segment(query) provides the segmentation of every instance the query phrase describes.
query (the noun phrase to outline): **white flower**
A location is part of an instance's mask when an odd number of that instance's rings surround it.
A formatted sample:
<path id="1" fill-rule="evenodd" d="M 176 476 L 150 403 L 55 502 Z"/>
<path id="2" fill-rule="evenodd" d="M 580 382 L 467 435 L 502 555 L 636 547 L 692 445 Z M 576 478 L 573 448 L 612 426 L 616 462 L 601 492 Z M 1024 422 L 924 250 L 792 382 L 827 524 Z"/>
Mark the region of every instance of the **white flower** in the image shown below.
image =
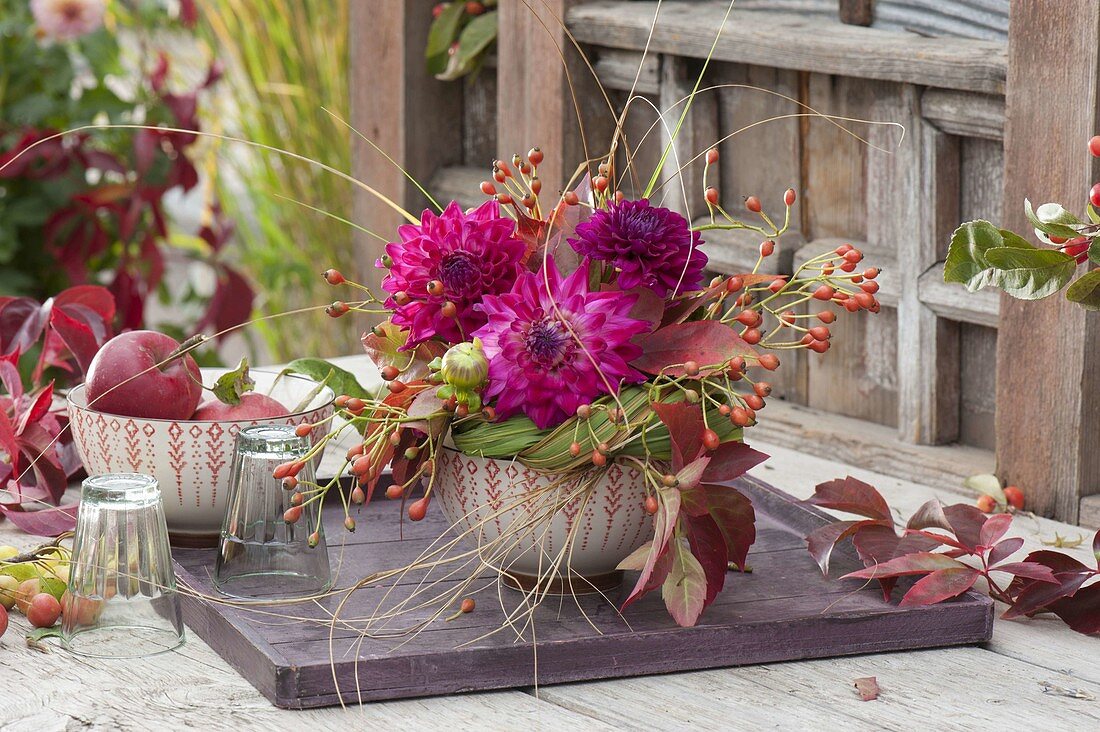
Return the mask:
<path id="1" fill-rule="evenodd" d="M 67 40 L 74 39 L 98 29 L 103 23 L 108 0 L 30 0 L 30 8 L 39 28 L 46 36 L 56 40 Z"/>

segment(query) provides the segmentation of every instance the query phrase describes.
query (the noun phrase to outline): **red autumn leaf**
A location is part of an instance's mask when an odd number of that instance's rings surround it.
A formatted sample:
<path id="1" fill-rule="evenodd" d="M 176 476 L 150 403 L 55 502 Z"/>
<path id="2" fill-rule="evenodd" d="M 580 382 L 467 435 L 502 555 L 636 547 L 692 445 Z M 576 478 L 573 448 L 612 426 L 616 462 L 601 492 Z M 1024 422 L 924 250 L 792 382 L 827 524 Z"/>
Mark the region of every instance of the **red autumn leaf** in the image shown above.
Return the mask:
<path id="1" fill-rule="evenodd" d="M 1072 629 L 1077 632 L 1085 634 L 1091 634 L 1100 633 L 1100 583 L 1095 583 L 1077 590 L 1071 597 L 1066 597 L 1051 604 L 1050 609 Z"/>
<path id="2" fill-rule="evenodd" d="M 647 287 L 638 287 L 625 291 L 637 297 L 628 314 L 632 318 L 646 322 L 650 324 L 650 328 L 648 332 L 652 332 L 660 324 L 665 308 L 664 300 Z M 635 338 L 640 338 L 641 334 Z"/>
<path id="3" fill-rule="evenodd" d="M 888 505 L 885 500 L 874 487 L 853 477 L 849 476 L 843 479 L 837 479 L 816 485 L 815 493 L 807 502 L 825 508 L 863 516 L 880 521 L 888 521 L 892 526 L 892 516 Z"/>
<path id="4" fill-rule="evenodd" d="M 71 316 L 62 309 L 55 309 L 50 318 L 50 325 L 67 348 L 73 355 L 82 372 L 87 372 L 92 359 L 103 343 L 97 340 L 92 330 L 84 323 Z"/>
<path id="5" fill-rule="evenodd" d="M 658 510 L 654 518 L 654 536 L 653 545 L 656 549 L 651 552 L 633 590 L 620 607 L 620 612 L 651 589 L 650 584 L 659 558 L 670 550 L 669 546 L 680 514 L 681 494 L 677 488 L 660 488 L 659 493 L 659 501 Z"/>
<path id="6" fill-rule="evenodd" d="M 23 391 L 22 380 L 16 365 L 17 359 L 16 353 L 8 356 L 0 356 L 0 384 L 8 395 L 16 402 L 22 397 Z"/>
<path id="7" fill-rule="evenodd" d="M 1022 547 L 1025 540 L 1021 537 L 1013 537 L 1003 540 L 992 547 L 987 557 L 987 561 L 989 565 L 994 566 L 1010 556 Z"/>
<path id="8" fill-rule="evenodd" d="M 109 324 L 115 316 L 116 308 L 114 299 L 106 288 L 94 285 L 78 285 L 67 289 L 57 295 L 54 299 L 54 305 L 71 311 L 74 317 L 80 312 L 85 312 L 85 320 L 92 321 L 87 315 L 88 311 L 97 315 L 100 322 Z M 103 337 L 107 333 L 97 333 L 97 337 Z"/>
<path id="9" fill-rule="evenodd" d="M 78 504 L 73 504 L 32 511 L 27 511 L 16 505 L 8 504 L 0 504 L 0 512 L 5 516 L 16 526 L 24 532 L 39 536 L 52 537 L 74 529 L 78 508 Z"/>
<path id="10" fill-rule="evenodd" d="M 982 526 L 979 533 L 979 546 L 992 547 L 996 542 L 1002 538 L 1009 528 L 1014 517 L 1006 512 L 988 517 Z"/>
<path id="11" fill-rule="evenodd" d="M 24 353 L 29 350 L 40 337 L 47 323 L 47 315 L 40 304 L 30 297 L 8 299 L 0 308 L 0 354 Z"/>
<path id="12" fill-rule="evenodd" d="M 906 528 L 912 530 L 921 530 L 932 527 L 948 530 L 952 529 L 943 511 L 943 504 L 937 499 L 931 499 L 919 507 L 906 524 Z"/>
<path id="13" fill-rule="evenodd" d="M 987 520 L 987 516 L 975 506 L 964 504 L 955 504 L 944 507 L 944 514 L 953 532 L 961 544 L 972 551 L 982 544 L 981 531 Z"/>
<path id="14" fill-rule="evenodd" d="M 918 580 L 903 597 L 900 604 L 902 606 L 934 604 L 957 596 L 969 590 L 981 574 L 975 569 L 964 566 L 937 570 Z"/>
<path id="15" fill-rule="evenodd" d="M 653 403 L 652 408 L 664 425 L 668 428 L 670 435 L 673 469 L 678 471 L 699 456 L 703 450 L 702 438 L 705 429 L 701 407 L 697 404 L 689 404 L 685 402 L 664 402 L 658 401 Z"/>
<path id="16" fill-rule="evenodd" d="M 945 534 L 923 530 L 911 530 L 907 529 L 906 534 L 910 536 L 919 536 L 931 541 L 938 545 L 946 545 L 952 547 L 960 552 L 959 556 L 971 554 L 974 553 L 958 541 L 955 537 Z"/>
<path id="17" fill-rule="evenodd" d="M 706 594 L 703 608 L 710 605 L 723 587 L 726 574 L 728 570 L 728 551 L 723 534 L 714 519 L 709 515 L 689 516 L 686 521 L 687 533 L 691 551 L 703 568 L 706 579 Z"/>
<path id="18" fill-rule="evenodd" d="M 752 448 L 740 441 L 728 441 L 720 444 L 717 449 L 709 453 L 710 461 L 703 475 L 703 479 L 709 483 L 731 482 L 742 475 L 752 468 L 768 459 L 768 455 Z"/>
<path id="19" fill-rule="evenodd" d="M 965 564 L 939 553 L 923 552 L 918 552 L 909 554 L 844 575 L 841 579 L 873 579 L 887 577 L 894 577 L 929 573 L 947 569 L 969 568 Z"/>
<path id="20" fill-rule="evenodd" d="M 689 491 L 699 485 L 703 475 L 707 468 L 710 458 L 703 456 L 696 459 L 678 470 L 676 474 L 677 483 L 677 488 L 681 491 Z"/>
<path id="21" fill-rule="evenodd" d="M 866 566 L 882 563 L 898 557 L 917 552 L 929 551 L 939 546 L 939 542 L 924 536 L 912 534 L 901 537 L 897 535 L 893 526 L 885 523 L 869 522 L 853 534 L 853 543 L 860 558 Z M 890 577 L 878 579 L 885 601 L 889 600 L 899 578 Z"/>
<path id="22" fill-rule="evenodd" d="M 1008 591 L 1014 601 L 1012 606 L 1002 616 L 1007 619 L 1023 616 L 1031 616 L 1064 597 L 1074 594 L 1093 574 L 1093 570 L 1070 556 L 1059 552 L 1048 550 L 1040 550 L 1028 554 L 1023 561 L 1038 563 L 1048 567 L 1053 571 L 1058 584 L 1047 583 L 1020 577 L 1015 578 L 1010 585 Z"/>
<path id="23" fill-rule="evenodd" d="M 672 566 L 672 558 L 667 544 L 660 552 L 651 552 L 637 584 L 631 594 L 620 607 L 620 612 L 624 611 L 627 607 L 642 596 L 663 585 L 668 576 Z"/>
<path id="24" fill-rule="evenodd" d="M 446 351 L 446 345 L 435 341 L 428 341 L 417 346 L 411 355 L 404 349 L 407 342 L 408 332 L 388 321 L 363 334 L 361 341 L 366 352 L 379 369 L 392 364 L 402 370 L 402 380 L 411 380 L 424 378 L 429 372 L 428 364 L 437 356 L 442 356 Z M 383 335 L 377 335 L 375 330 L 380 331 Z"/>
<path id="25" fill-rule="evenodd" d="M 1040 563 L 1023 561 L 1025 562 L 1019 562 L 1005 563 L 993 568 L 992 571 L 996 571 L 1008 573 L 1020 577 L 1035 580 L 1041 582 L 1058 584 L 1059 582 L 1054 573 L 1050 568 Z"/>
<path id="26" fill-rule="evenodd" d="M 836 521 L 821 526 L 806 537 L 809 552 L 824 574 L 828 574 L 830 559 L 835 547 L 840 541 L 853 535 L 862 528 L 874 525 L 882 525 L 876 520 L 862 520 L 860 521 Z"/>
<path id="27" fill-rule="evenodd" d="M 755 512 L 751 502 L 744 494 L 729 486 L 705 484 L 702 487 L 705 493 L 709 512 L 721 532 L 727 546 L 727 561 L 733 563 L 743 571 L 747 554 L 756 537 L 755 522 Z"/>
<path id="28" fill-rule="evenodd" d="M 723 365 L 736 356 L 741 356 L 755 359 L 758 355 L 756 350 L 742 339 L 731 327 L 713 320 L 704 320 L 666 326 L 650 334 L 640 336 L 634 340 L 643 350 L 642 354 L 630 364 L 648 374 L 662 374 L 679 377 L 686 374 L 682 364 L 688 361 L 695 361 L 701 366 Z"/>
<path id="29" fill-rule="evenodd" d="M 1098 530 L 1094 536 L 1092 544 L 1092 548 L 1094 556 L 1097 562 L 1097 568 L 1100 569 L 1100 530 Z"/>
<path id="30" fill-rule="evenodd" d="M 705 606 L 707 590 L 707 580 L 705 572 L 698 559 L 683 544 L 683 539 L 675 538 L 669 552 L 672 557 L 672 564 L 668 576 L 662 586 L 662 597 L 669 612 L 676 623 L 682 627 L 690 627 L 694 625 Z"/>
<path id="31" fill-rule="evenodd" d="M 53 383 L 51 382 L 37 394 L 19 417 L 15 427 L 15 434 L 23 434 L 31 424 L 36 423 L 49 412 L 53 401 Z"/>
<path id="32" fill-rule="evenodd" d="M 867 677 L 854 680 L 854 685 L 862 701 L 871 701 L 877 699 L 880 693 L 876 677 Z"/>
<path id="33" fill-rule="evenodd" d="M 688 490 L 681 490 L 681 509 L 683 513 L 689 516 L 703 516 L 709 514 L 709 507 L 706 497 L 706 493 L 703 487 L 698 486 Z"/>

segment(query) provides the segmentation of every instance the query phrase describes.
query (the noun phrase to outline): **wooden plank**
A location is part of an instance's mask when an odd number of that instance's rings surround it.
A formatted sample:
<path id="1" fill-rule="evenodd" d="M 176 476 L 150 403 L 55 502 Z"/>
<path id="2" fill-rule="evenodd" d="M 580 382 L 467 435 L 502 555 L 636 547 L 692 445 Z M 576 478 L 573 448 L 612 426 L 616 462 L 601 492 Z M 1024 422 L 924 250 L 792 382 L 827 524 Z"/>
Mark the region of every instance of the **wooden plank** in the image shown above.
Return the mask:
<path id="1" fill-rule="evenodd" d="M 960 358 L 959 324 L 941 318 L 921 301 L 918 276 L 940 260 L 940 250 L 959 220 L 959 152 L 957 139 L 920 120 L 916 88 L 906 87 L 902 95 L 910 105 L 905 119 L 914 129 L 903 149 L 882 161 L 890 180 L 884 191 L 870 197 L 883 205 L 874 215 L 879 238 L 893 238 L 898 244 L 899 268 L 902 272 L 899 317 L 898 382 L 899 434 L 903 440 L 923 444 L 941 444 L 955 441 L 959 436 Z M 916 198 L 906 191 L 920 193 Z"/>
<path id="2" fill-rule="evenodd" d="M 839 10 L 838 15 L 841 22 L 849 25 L 866 26 L 871 26 L 874 18 L 874 0 L 839 0 Z"/>
<path id="3" fill-rule="evenodd" d="M 718 28 L 724 29 L 712 56 L 715 60 L 739 62 L 786 69 L 913 83 L 930 86 L 1003 94 L 1007 60 L 1004 42 L 927 38 L 904 32 L 852 26 L 797 14 L 734 9 L 724 27 L 722 23 L 728 3 L 723 0 L 703 2 L 662 2 L 660 17 L 649 45 L 652 51 L 703 58 L 710 52 Z M 639 50 L 647 44 L 656 8 L 656 2 L 617 2 L 601 0 L 577 6 L 568 16 L 569 26 L 580 41 L 596 45 Z"/>
<path id="4" fill-rule="evenodd" d="M 604 87 L 610 90 L 624 91 L 647 95 L 655 95 L 659 94 L 660 78 L 660 56 L 653 54 L 643 56 L 641 52 L 607 48 L 600 48 L 594 66 L 600 82 Z"/>
<path id="5" fill-rule="evenodd" d="M 350 3 L 351 58 L 349 72 L 351 88 L 351 124 L 418 180 L 429 181 L 437 168 L 462 162 L 462 115 L 462 85 L 435 80 L 426 71 L 423 54 L 433 1 L 429 0 L 395 0 L 382 4 Z M 357 135 L 351 135 L 353 175 L 418 216 L 427 202 L 397 166 L 389 162 Z M 353 208 L 353 220 L 383 236 L 391 236 L 403 219 L 381 200 L 357 188 Z M 354 241 L 361 254 L 359 280 L 376 289 L 384 273 L 373 265 L 385 244 L 359 231 Z"/>
<path id="6" fill-rule="evenodd" d="M 706 252 L 710 260 L 709 269 L 722 274 L 730 274 L 750 272 L 759 258 L 760 245 L 762 237 L 754 232 L 742 230 L 712 230 L 704 232 L 704 239 L 707 243 Z M 791 273 L 799 253 L 806 249 L 804 238 L 798 228 L 792 228 L 778 240 L 774 255 L 764 260 L 758 272 L 768 274 Z M 709 222 L 709 218 L 697 218 L 693 223 L 700 226 Z"/>
<path id="7" fill-rule="evenodd" d="M 485 60 L 485 64 L 479 72 L 463 79 L 463 148 L 462 163 L 489 171 L 495 158 L 499 157 L 496 144 L 497 93 L 497 65 L 495 56 Z"/>
<path id="8" fill-rule="evenodd" d="M 701 69 L 700 65 L 683 57 L 666 54 L 660 57 L 660 88 L 659 103 L 663 121 L 659 129 L 662 151 L 668 148 L 669 154 L 662 169 L 661 184 L 652 197 L 658 204 L 680 212 L 690 221 L 707 211 L 702 184 L 705 160 L 702 154 L 719 140 L 717 98 L 713 93 L 697 94 L 692 101 L 687 116 L 677 132 L 677 126 L 687 104 L 684 100 L 692 94 Z M 716 174 L 711 184 L 721 187 L 721 178 Z"/>
<path id="9" fill-rule="evenodd" d="M 995 435 L 996 389 L 995 377 L 996 347 L 997 331 L 993 328 L 965 323 L 959 326 L 959 373 L 960 395 L 956 406 L 959 422 L 959 438 L 962 443 L 986 449 L 995 449 Z"/>
<path id="10" fill-rule="evenodd" d="M 1003 139 L 1005 119 L 1005 102 L 1003 96 L 997 96 L 952 90 L 938 89 L 925 89 L 921 99 L 921 111 L 923 116 L 946 133 L 967 137 L 975 137 L 999 141 Z"/>
<path id="11" fill-rule="evenodd" d="M 962 445 L 930 446 L 901 442 L 894 428 L 773 399 L 761 415 L 759 424 L 746 432 L 746 441 L 755 446 L 758 440 L 767 446 L 762 448 L 770 452 L 772 446 L 822 455 L 836 455 L 849 465 L 921 484 L 934 491 L 945 490 L 962 491 L 962 480 L 971 475 L 991 472 L 995 464 L 992 451 Z M 815 478 L 841 477 L 807 471 L 803 490 L 812 490 Z M 785 483 L 783 488 L 790 490 L 790 485 Z"/>
<path id="12" fill-rule="evenodd" d="M 598 89 L 596 79 L 566 34 L 563 19 L 566 12 L 578 0 L 547 0 L 538 2 L 506 2 L 499 5 L 497 150 L 508 160 L 514 152 L 524 154 L 533 146 L 542 147 L 546 159 L 538 169 L 544 192 L 552 196 L 573 176 L 577 166 L 607 154 L 611 143 L 615 115 Z"/>
<path id="13" fill-rule="evenodd" d="M 459 202 L 465 209 L 479 205 L 489 199 L 480 190 L 480 182 L 491 179 L 491 166 L 450 166 L 438 170 L 430 181 L 428 188 L 434 197 L 444 205 L 449 201 L 454 200 Z"/>
<path id="14" fill-rule="evenodd" d="M 1082 498 L 1080 502 L 1080 512 L 1078 522 L 1081 526 L 1096 529 L 1100 529 L 1100 495 L 1089 495 Z"/>
<path id="15" fill-rule="evenodd" d="M 726 729 L 734 719 L 739 729 L 776 729 L 910 730 L 924 728 L 956 732 L 1002 729 L 1095 729 L 1100 722 L 1100 711 L 1096 704 L 1074 699 L 1059 699 L 1043 693 L 1041 682 L 1100 693 L 1100 685 L 974 648 L 954 650 L 932 650 L 899 655 L 872 655 L 793 664 L 773 664 L 746 669 L 702 672 L 665 678 L 643 678 L 542 689 L 541 697 L 579 713 L 596 714 L 622 729 L 646 729 L 653 725 L 652 709 L 660 709 L 662 728 Z M 855 678 L 876 676 L 882 693 L 875 703 L 862 702 L 852 687 Z M 684 702 L 702 695 L 708 701 L 696 707 Z M 760 704 L 760 698 L 783 699 L 775 706 Z"/>
<path id="16" fill-rule="evenodd" d="M 1096 491 L 1100 465 L 1100 450 L 1096 450 L 1095 435 L 1100 434 L 1100 359 L 1093 357 L 1100 345 L 1100 320 L 1059 296 L 1040 302 L 1017 301 L 1005 295 L 1002 300 L 997 353 L 997 443 L 998 471 L 1003 480 L 1025 487 L 1035 511 L 1072 521 L 1077 519 L 1081 494 Z M 1085 152 L 1085 143 L 1100 125 L 1097 90 L 1100 61 L 1100 5 L 1089 0 L 1029 2 L 1013 0 L 1005 149 L 1004 200 L 1008 202 L 1004 218 L 1007 229 L 1030 231 L 1020 204 L 1026 196 L 1034 201 L 1076 201 L 1100 175 L 1100 164 Z M 1050 115 L 1048 99 L 1071 95 L 1079 101 L 1074 114 Z M 1033 354 L 1053 367 L 1036 379 L 1035 361 L 1022 355 Z M 1042 128 L 1044 145 L 1036 145 L 1034 135 Z"/>
<path id="17" fill-rule="evenodd" d="M 901 287 L 901 275 L 899 271 L 897 259 L 890 253 L 884 252 L 868 242 L 842 238 L 831 237 L 814 240 L 800 247 L 794 256 L 793 266 L 796 268 L 811 258 L 847 243 L 865 252 L 868 266 L 874 266 L 880 269 L 880 273 L 876 280 L 881 288 L 875 295 L 883 306 L 896 307 L 900 299 Z"/>
<path id="18" fill-rule="evenodd" d="M 943 277 L 943 263 L 938 263 L 919 276 L 918 291 L 921 302 L 941 318 L 993 328 L 997 328 L 1001 301 L 998 293 L 992 290 L 986 290 L 967 294 L 963 298 L 957 285 L 945 283 Z"/>
<path id="19" fill-rule="evenodd" d="M 330 631 L 326 613 L 300 606 L 284 612 L 311 613 L 320 623 L 278 623 L 276 618 L 188 598 L 184 616 L 195 631 L 219 649 L 227 643 L 254 644 L 264 657 L 246 660 L 235 654 L 227 659 L 277 705 L 296 708 L 427 695 L 793 659 L 987 641 L 993 622 L 991 601 L 971 593 L 955 602 L 928 607 L 903 608 L 883 602 L 877 588 L 840 587 L 823 576 L 802 546 L 802 537 L 832 519 L 757 480 L 745 479 L 736 484 L 753 502 L 761 529 L 749 560 L 755 572 L 729 575 L 727 586 L 695 628 L 678 628 L 670 621 L 659 597 L 649 596 L 632 606 L 625 623 L 613 607 L 630 591 L 630 582 L 606 600 L 590 595 L 537 611 L 537 666 L 531 634 L 507 632 L 483 637 L 488 627 L 499 627 L 520 596 L 509 593 L 499 596 L 494 582 L 479 594 L 476 612 L 449 623 L 439 620 L 428 632 L 361 637 L 354 627 Z M 351 547 L 344 550 L 341 582 L 346 587 L 387 563 L 399 565 L 408 554 L 427 547 L 428 539 L 405 536 L 365 554 Z M 377 585 L 352 602 L 341 617 L 364 617 L 377 608 L 386 610 L 421 586 L 413 582 L 393 586 Z M 210 551 L 177 551 L 176 568 L 181 581 L 201 593 L 210 594 Z M 392 507 L 373 502 L 360 510 L 362 527 L 384 525 Z M 850 548 L 833 555 L 838 570 L 862 566 Z M 333 504 L 325 512 L 329 533 L 338 531 L 343 519 L 343 507 Z M 442 535 L 448 526 L 438 511 L 421 523 Z M 343 592 L 319 602 L 334 613 Z M 418 610 L 397 627 L 427 616 L 428 610 Z M 377 606 L 378 598 L 388 595 L 392 604 Z"/>

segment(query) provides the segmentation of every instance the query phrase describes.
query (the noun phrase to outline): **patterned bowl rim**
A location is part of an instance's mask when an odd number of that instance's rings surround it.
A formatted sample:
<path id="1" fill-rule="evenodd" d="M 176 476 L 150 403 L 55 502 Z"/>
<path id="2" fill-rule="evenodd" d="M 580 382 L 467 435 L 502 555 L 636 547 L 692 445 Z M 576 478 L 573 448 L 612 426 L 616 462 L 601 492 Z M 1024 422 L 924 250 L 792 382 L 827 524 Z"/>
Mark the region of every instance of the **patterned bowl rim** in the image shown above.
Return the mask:
<path id="1" fill-rule="evenodd" d="M 323 403 L 309 408 L 277 417 L 277 419 L 298 418 L 323 410 L 333 405 L 336 397 L 335 391 L 330 386 L 324 386 L 318 395 L 314 399 L 314 403 L 319 398 L 324 398 Z M 66 399 L 69 409 L 95 414 L 102 414 L 110 416 L 124 416 L 98 411 L 88 406 L 84 397 L 85 386 L 83 383 L 69 390 Z M 255 419 L 235 420 L 179 420 L 152 418 L 131 418 L 144 422 L 168 424 L 182 422 L 201 424 L 252 423 Z M 316 387 L 320 382 L 306 376 L 298 374 L 283 374 L 281 378 L 298 380 L 309 383 Z M 279 372 L 263 369 L 250 369 L 250 373 L 257 373 L 279 377 Z M 204 375 L 211 373 L 223 373 L 229 369 L 209 368 L 200 368 L 200 372 Z"/>

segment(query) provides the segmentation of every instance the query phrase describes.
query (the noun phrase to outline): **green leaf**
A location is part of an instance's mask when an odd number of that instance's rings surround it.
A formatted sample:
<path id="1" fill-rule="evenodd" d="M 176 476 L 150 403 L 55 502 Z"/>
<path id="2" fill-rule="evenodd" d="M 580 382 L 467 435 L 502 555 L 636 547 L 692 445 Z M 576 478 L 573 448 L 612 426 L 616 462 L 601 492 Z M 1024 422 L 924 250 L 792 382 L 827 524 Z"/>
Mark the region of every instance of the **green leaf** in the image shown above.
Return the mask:
<path id="1" fill-rule="evenodd" d="M 53 627 L 36 629 L 26 636 L 28 643 L 36 643 L 46 638 L 60 638 L 62 633 L 60 626 L 55 626 Z"/>
<path id="2" fill-rule="evenodd" d="M 1078 230 L 1073 227 L 1085 225 L 1078 218 L 1058 204 L 1054 203 L 1042 204 L 1037 210 L 1033 210 L 1030 201 L 1025 198 L 1025 214 L 1035 228 L 1047 234 L 1064 238 L 1072 238 L 1078 235 Z"/>
<path id="3" fill-rule="evenodd" d="M 449 50 L 459 33 L 459 27 L 464 15 L 465 3 L 456 0 L 449 3 L 431 25 L 425 50 L 428 72 L 434 75 L 442 73 L 446 69 L 449 58 Z"/>
<path id="4" fill-rule="evenodd" d="M 691 627 L 695 624 L 704 607 L 706 595 L 706 577 L 703 567 L 691 552 L 685 540 L 677 536 L 670 547 L 672 554 L 672 566 L 668 576 L 662 586 L 662 597 L 671 616 L 682 627 Z"/>
<path id="5" fill-rule="evenodd" d="M 456 79 L 474 70 L 483 53 L 496 39 L 498 31 L 497 12 L 493 11 L 477 16 L 466 25 L 459 37 L 457 51 L 448 58 L 445 70 L 435 76 L 444 81 Z"/>
<path id="6" fill-rule="evenodd" d="M 996 276 L 997 284 L 1009 294 L 1017 298 L 1030 300 L 1045 298 L 1061 289 L 1070 281 L 1077 267 L 1075 259 L 1061 251 L 1050 249 L 1027 249 L 1005 246 L 986 250 L 985 254 L 989 263 L 999 271 Z"/>
<path id="7" fill-rule="evenodd" d="M 1087 210 L 1087 214 L 1089 219 L 1092 224 L 1100 224 L 1100 214 L 1094 206 L 1089 202 Z"/>
<path id="8" fill-rule="evenodd" d="M 1088 251 L 1088 256 L 1089 260 L 1100 265 L 1100 235 L 1093 235 L 1092 239 L 1091 239 Z"/>
<path id="9" fill-rule="evenodd" d="M 992 265 L 986 260 L 986 253 L 989 249 L 1004 247 L 1006 243 L 1002 232 L 990 222 L 982 220 L 975 220 L 963 224 L 956 229 L 952 236 L 944 268 L 944 281 L 964 284 L 971 293 L 991 284 L 996 284 L 996 275 Z"/>
<path id="10" fill-rule="evenodd" d="M 1004 494 L 999 478 L 992 474 L 978 474 L 967 477 L 963 482 L 964 486 L 980 494 L 990 495 L 995 500 L 997 504 L 1003 506 L 1007 504 L 1007 499 Z"/>
<path id="11" fill-rule="evenodd" d="M 212 389 L 215 396 L 218 400 L 226 404 L 233 405 L 239 404 L 244 393 L 254 391 L 255 383 L 249 375 L 249 366 L 247 357 L 241 359 L 236 369 L 226 373 L 217 379 Z"/>
<path id="12" fill-rule="evenodd" d="M 1070 285 L 1066 293 L 1066 299 L 1079 304 L 1088 310 L 1096 311 L 1100 310 L 1100 269 L 1089 271 Z"/>
<path id="13" fill-rule="evenodd" d="M 327 385 L 333 389 L 335 393 L 363 399 L 371 397 L 369 393 L 357 380 L 353 374 L 321 358 L 302 358 L 292 361 L 287 365 L 286 370 L 290 372 L 305 375 L 318 381 L 322 381 L 328 378 Z"/>

